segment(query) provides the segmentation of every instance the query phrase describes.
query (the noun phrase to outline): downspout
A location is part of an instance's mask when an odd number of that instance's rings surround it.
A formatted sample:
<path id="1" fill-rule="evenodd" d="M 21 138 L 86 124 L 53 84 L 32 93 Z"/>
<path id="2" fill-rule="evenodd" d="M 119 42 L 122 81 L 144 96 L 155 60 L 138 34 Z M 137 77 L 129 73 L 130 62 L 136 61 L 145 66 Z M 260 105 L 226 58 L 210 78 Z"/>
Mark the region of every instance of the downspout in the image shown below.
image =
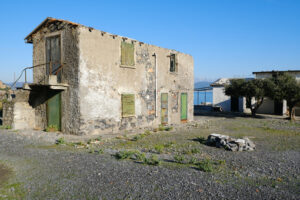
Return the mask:
<path id="1" fill-rule="evenodd" d="M 155 57 L 155 117 L 157 118 L 158 115 L 157 112 L 158 109 L 157 108 L 158 103 L 157 102 L 157 73 L 158 75 L 157 71 L 157 67 L 158 69 L 157 64 L 157 56 L 154 52 L 153 56 Z"/>

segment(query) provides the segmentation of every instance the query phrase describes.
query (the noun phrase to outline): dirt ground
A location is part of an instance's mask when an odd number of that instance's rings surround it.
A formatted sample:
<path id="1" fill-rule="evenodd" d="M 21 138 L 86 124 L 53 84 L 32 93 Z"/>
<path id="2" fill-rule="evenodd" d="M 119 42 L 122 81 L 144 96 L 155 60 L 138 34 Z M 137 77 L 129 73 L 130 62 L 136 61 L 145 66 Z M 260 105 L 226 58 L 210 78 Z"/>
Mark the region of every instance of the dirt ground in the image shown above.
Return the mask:
<path id="1" fill-rule="evenodd" d="M 300 121 L 290 122 L 284 119 L 267 116 L 261 116 L 257 118 L 229 115 L 219 115 L 217 116 L 201 116 L 195 117 L 195 122 L 182 127 L 157 128 L 156 130 L 146 130 L 137 131 L 135 135 L 129 132 L 123 132 L 112 137 L 107 136 L 82 137 L 70 136 L 54 133 L 31 131 L 0 130 L 0 177 L 2 184 L 0 188 L 0 199 L 221 199 L 299 199 L 300 193 Z M 206 145 L 205 140 L 210 133 L 223 134 L 238 138 L 249 137 L 256 145 L 256 150 L 251 152 L 232 152 Z"/>

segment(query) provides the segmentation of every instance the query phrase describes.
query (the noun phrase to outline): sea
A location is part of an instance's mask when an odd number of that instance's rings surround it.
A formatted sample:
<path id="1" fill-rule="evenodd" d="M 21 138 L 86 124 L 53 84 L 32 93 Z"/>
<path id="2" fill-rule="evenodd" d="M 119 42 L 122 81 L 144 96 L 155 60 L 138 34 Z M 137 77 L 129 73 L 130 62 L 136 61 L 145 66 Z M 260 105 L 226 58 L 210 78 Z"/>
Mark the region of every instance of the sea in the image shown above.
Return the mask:
<path id="1" fill-rule="evenodd" d="M 212 103 L 213 95 L 212 91 L 205 91 L 207 92 L 202 91 L 200 92 L 194 92 L 194 105 L 198 105 L 206 103 L 206 104 L 210 104 Z"/>

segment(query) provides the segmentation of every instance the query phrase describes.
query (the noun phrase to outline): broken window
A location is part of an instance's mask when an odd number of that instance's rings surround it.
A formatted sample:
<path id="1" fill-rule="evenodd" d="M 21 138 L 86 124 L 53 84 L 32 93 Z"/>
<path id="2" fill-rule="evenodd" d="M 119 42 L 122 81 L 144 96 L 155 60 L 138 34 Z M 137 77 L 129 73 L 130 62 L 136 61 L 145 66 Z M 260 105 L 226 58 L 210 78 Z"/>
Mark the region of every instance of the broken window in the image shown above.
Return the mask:
<path id="1" fill-rule="evenodd" d="M 123 94 L 121 95 L 122 107 L 122 117 L 136 116 L 135 115 L 135 95 L 133 94 Z"/>
<path id="2" fill-rule="evenodd" d="M 171 54 L 170 57 L 170 72 L 176 72 L 177 71 L 176 66 L 176 55 L 175 54 Z"/>
<path id="3" fill-rule="evenodd" d="M 134 44 L 130 43 L 127 43 L 123 41 L 121 43 L 121 65 L 126 66 L 134 66 L 135 62 L 134 61 Z"/>

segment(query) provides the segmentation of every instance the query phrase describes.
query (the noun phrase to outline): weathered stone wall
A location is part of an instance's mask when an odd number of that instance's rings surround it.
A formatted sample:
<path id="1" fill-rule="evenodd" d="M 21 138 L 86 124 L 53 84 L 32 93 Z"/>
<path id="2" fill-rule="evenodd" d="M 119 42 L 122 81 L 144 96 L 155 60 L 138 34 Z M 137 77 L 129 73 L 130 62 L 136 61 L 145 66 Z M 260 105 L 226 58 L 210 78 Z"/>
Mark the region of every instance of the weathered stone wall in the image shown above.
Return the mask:
<path id="1" fill-rule="evenodd" d="M 61 39 L 61 63 L 63 64 L 62 73 L 62 83 L 65 83 L 69 85 L 68 90 L 61 92 L 61 127 L 63 132 L 71 134 L 77 134 L 79 127 L 79 116 L 78 93 L 78 41 L 76 26 L 61 22 L 55 22 L 48 26 L 40 29 L 38 32 L 33 35 L 33 65 L 46 64 L 46 53 L 45 46 L 46 37 L 52 37 L 50 36 L 60 35 Z M 36 104 L 34 105 L 36 117 L 36 128 L 41 129 L 45 129 L 47 126 L 47 118 L 46 105 L 47 101 L 51 96 L 48 91 L 36 91 L 34 95 Z M 34 68 L 33 79 L 35 83 L 47 84 L 46 69 L 46 65 L 42 65 L 42 66 Z"/>
<path id="2" fill-rule="evenodd" d="M 10 100 L 4 102 L 3 107 L 3 125 L 12 127 L 14 129 L 31 129 L 35 128 L 35 115 L 34 108 L 32 108 L 29 104 L 29 100 L 30 92 L 25 90 L 16 90 L 14 93 L 14 98 Z"/>
<path id="3" fill-rule="evenodd" d="M 188 121 L 193 121 L 193 60 L 191 56 L 179 52 L 141 43 L 127 38 L 126 42 L 134 44 L 135 52 L 135 67 L 127 67 L 121 66 L 121 44 L 123 37 L 115 36 L 100 31 L 83 27 L 79 27 L 79 81 L 80 126 L 80 134 L 90 134 L 108 131 L 118 131 L 138 127 L 157 126 L 161 123 L 160 108 L 161 93 L 168 93 L 168 118 L 169 124 L 176 124 L 181 123 L 180 116 L 180 97 L 181 93 L 188 93 Z M 121 95 L 126 93 L 135 94 L 135 117 L 130 117 L 122 118 L 121 107 Z M 170 72 L 170 59 L 169 57 L 171 53 L 176 53 L 178 72 Z M 157 93 L 156 90 L 156 80 L 157 82 Z"/>
<path id="4" fill-rule="evenodd" d="M 6 101 L 4 102 L 3 103 L 3 126 L 8 126 L 12 127 L 13 122 L 14 104 L 14 103 L 10 101 Z"/>

